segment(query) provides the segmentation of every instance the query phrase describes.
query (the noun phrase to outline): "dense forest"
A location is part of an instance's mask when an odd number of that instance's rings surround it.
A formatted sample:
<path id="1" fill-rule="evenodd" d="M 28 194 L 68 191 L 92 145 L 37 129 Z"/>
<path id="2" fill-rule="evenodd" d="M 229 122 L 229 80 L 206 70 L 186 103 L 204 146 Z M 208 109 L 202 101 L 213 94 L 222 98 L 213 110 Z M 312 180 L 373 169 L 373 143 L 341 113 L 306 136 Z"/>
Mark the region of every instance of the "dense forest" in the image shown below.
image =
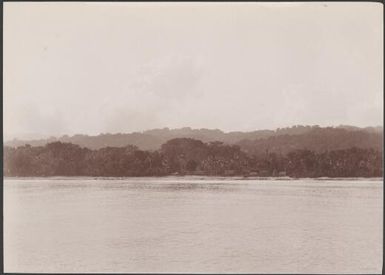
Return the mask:
<path id="1" fill-rule="evenodd" d="M 382 177 L 382 151 L 375 146 L 363 146 L 359 148 L 355 144 L 366 144 L 367 140 L 361 137 L 353 142 L 345 142 L 343 149 L 319 146 L 313 148 L 306 139 L 297 142 L 302 142 L 302 148 L 287 145 L 292 136 L 287 134 L 281 137 L 270 137 L 270 147 L 258 141 L 251 142 L 247 151 L 241 149 L 240 145 L 226 144 L 221 141 L 204 142 L 193 138 L 175 138 L 163 143 L 158 150 L 142 150 L 132 144 L 124 147 L 107 147 L 96 149 L 91 149 L 74 144 L 57 141 L 40 146 L 25 145 L 17 147 L 4 146 L 4 176 L 11 176 L 150 176 L 183 175 L 249 176 L 332 177 Z M 316 145 L 322 144 L 322 135 L 313 141 Z M 330 137 L 327 142 L 343 142 L 335 137 Z M 286 148 L 281 150 L 276 148 Z"/>

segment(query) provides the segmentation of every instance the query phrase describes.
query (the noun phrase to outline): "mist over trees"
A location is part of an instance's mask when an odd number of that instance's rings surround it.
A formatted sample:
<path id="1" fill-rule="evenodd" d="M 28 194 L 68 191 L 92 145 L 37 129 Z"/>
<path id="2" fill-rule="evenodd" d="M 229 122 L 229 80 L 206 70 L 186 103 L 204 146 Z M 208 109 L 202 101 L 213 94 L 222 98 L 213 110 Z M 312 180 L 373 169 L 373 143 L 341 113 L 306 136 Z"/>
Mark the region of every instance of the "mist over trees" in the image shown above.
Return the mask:
<path id="1" fill-rule="evenodd" d="M 355 147 L 368 149 L 372 148 L 376 150 L 382 150 L 383 137 L 382 132 L 359 130 L 351 130 L 343 128 L 329 128 L 312 127 L 310 131 L 305 132 L 301 134 L 284 134 L 272 136 L 264 139 L 247 140 L 243 140 L 238 143 L 237 144 L 245 151 L 252 154 L 262 154 L 267 151 L 272 152 L 286 154 L 294 150 L 307 149 L 318 153 L 326 151 L 344 149 Z"/>
<path id="2" fill-rule="evenodd" d="M 132 133 L 102 134 L 95 136 L 82 135 L 64 136 L 57 138 L 53 137 L 48 139 L 32 140 L 13 140 L 5 142 L 5 146 L 16 147 L 28 144 L 32 146 L 40 146 L 57 141 L 74 144 L 94 150 L 106 147 L 124 147 L 128 145 L 133 145 L 142 150 L 159 150 L 163 144 L 172 139 L 177 138 L 192 138 L 206 142 L 220 141 L 226 144 L 235 144 L 240 146 L 243 151 L 254 153 L 269 151 L 285 153 L 294 149 L 305 149 L 314 150 L 318 152 L 324 150 L 346 149 L 355 146 L 361 148 L 374 148 L 378 150 L 382 150 L 382 135 L 383 131 L 382 127 L 370 127 L 362 128 L 351 126 L 326 127 L 297 125 L 292 127 L 284 128 L 279 128 L 275 130 L 260 130 L 248 132 L 230 132 L 226 133 L 217 129 L 192 129 L 188 127 L 177 129 L 168 129 L 168 128 L 148 130 L 140 133 L 138 132 Z"/>

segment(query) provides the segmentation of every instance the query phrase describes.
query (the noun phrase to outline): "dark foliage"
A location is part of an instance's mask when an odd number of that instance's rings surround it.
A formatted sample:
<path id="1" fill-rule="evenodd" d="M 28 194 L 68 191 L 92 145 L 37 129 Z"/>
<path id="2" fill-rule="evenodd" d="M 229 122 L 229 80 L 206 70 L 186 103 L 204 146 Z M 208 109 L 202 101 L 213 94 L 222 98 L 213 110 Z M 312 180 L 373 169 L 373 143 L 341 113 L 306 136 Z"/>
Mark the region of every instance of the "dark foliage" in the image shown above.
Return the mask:
<path id="1" fill-rule="evenodd" d="M 248 154 L 235 145 L 228 145 L 218 141 L 205 143 L 199 140 L 188 138 L 174 138 L 163 144 L 159 151 L 144 151 L 135 146 L 115 147 L 109 147 L 93 150 L 69 143 L 55 142 L 42 146 L 33 147 L 27 144 L 16 148 L 4 147 L 4 176 L 157 176 L 169 175 L 173 174 L 237 176 L 280 176 L 303 177 L 382 177 L 382 151 L 371 148 L 358 148 L 354 147 L 336 150 L 329 150 L 321 147 L 317 150 L 295 149 L 285 153 L 268 150 Z"/>

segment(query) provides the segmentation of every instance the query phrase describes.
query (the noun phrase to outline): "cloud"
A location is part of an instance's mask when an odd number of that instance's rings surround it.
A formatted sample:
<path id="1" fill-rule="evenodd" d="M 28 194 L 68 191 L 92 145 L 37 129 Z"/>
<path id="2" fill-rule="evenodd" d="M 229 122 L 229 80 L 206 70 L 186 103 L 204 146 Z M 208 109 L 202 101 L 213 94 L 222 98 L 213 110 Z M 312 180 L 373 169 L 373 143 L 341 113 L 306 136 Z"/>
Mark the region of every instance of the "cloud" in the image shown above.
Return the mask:
<path id="1" fill-rule="evenodd" d="M 143 92 L 151 94 L 157 97 L 168 99 L 172 98 L 177 99 L 181 99 L 202 96 L 202 91 L 199 86 L 203 73 L 202 63 L 196 58 L 189 56 L 184 56 L 174 55 L 155 60 L 150 63 L 144 65 L 138 72 L 139 76 L 136 84 Z"/>
<path id="2" fill-rule="evenodd" d="M 65 122 L 61 113 L 57 110 L 43 111 L 34 104 L 26 104 L 18 108 L 16 112 L 9 112 L 5 113 L 4 122 L 4 136 L 6 140 L 16 138 L 26 139 L 33 138 L 42 138 L 61 134 L 65 134 L 68 130 L 67 124 Z"/>
<path id="3" fill-rule="evenodd" d="M 118 109 L 113 112 L 106 115 L 104 121 L 104 131 L 111 133 L 120 133 L 136 131 L 140 131 L 153 128 L 161 127 L 162 125 L 158 116 L 153 112 L 140 111 L 125 109 Z"/>

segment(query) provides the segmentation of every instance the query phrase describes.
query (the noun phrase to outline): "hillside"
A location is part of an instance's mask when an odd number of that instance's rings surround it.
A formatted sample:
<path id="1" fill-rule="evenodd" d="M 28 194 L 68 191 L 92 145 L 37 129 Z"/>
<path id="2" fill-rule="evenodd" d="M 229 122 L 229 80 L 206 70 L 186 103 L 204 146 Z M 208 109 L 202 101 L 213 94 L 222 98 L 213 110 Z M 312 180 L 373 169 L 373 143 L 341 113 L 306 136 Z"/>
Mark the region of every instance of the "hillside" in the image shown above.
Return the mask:
<path id="1" fill-rule="evenodd" d="M 244 151 L 250 154 L 254 154 L 259 155 L 267 152 L 285 154 L 291 151 L 303 149 L 310 150 L 316 152 L 322 152 L 334 150 L 340 150 L 354 147 L 366 149 L 371 148 L 382 152 L 383 136 L 382 132 L 362 129 L 332 128 L 318 128 L 316 127 L 305 133 L 294 135 L 287 134 L 271 136 L 264 139 L 259 138 L 252 140 L 243 140 L 237 143 L 241 148 Z"/>
<path id="2" fill-rule="evenodd" d="M 188 127 L 177 129 L 171 129 L 167 128 L 148 130 L 143 132 L 108 134 L 102 134 L 95 136 L 81 135 L 54 137 L 48 139 L 30 140 L 16 140 L 6 141 L 4 145 L 11 147 L 16 147 L 28 144 L 32 146 L 43 146 L 48 143 L 59 141 L 75 144 L 90 149 L 99 149 L 105 147 L 124 147 L 128 145 L 133 145 L 142 150 L 158 150 L 162 144 L 171 139 L 178 138 L 191 138 L 200 140 L 204 142 L 219 141 L 229 144 L 236 144 L 240 146 L 242 150 L 252 153 L 259 153 L 268 150 L 275 152 L 285 152 L 295 149 L 308 149 L 318 151 L 333 149 L 342 149 L 351 147 L 368 148 L 372 147 L 377 149 L 382 148 L 382 139 L 383 127 L 372 127 L 362 128 L 351 126 L 343 126 L 322 128 L 317 126 L 294 126 L 286 128 L 279 128 L 275 130 L 260 130 L 248 132 L 229 132 L 227 133 L 217 129 L 192 129 Z"/>

